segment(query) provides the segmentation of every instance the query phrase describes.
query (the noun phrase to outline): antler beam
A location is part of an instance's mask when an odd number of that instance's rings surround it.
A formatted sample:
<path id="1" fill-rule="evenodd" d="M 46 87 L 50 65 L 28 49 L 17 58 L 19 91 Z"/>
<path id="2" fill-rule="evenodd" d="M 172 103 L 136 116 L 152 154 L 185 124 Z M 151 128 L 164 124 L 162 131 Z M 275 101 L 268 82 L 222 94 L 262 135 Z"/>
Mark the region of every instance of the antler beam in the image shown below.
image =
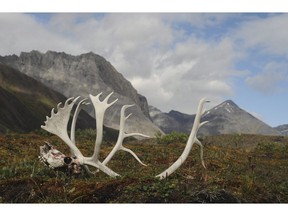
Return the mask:
<path id="1" fill-rule="evenodd" d="M 95 96 L 94 96 L 90 94 L 90 98 L 94 107 L 95 112 L 96 124 L 96 128 L 97 132 L 96 137 L 94 152 L 91 158 L 90 157 L 91 161 L 98 161 L 100 149 L 103 137 L 103 128 L 104 116 L 107 109 L 115 103 L 117 102 L 118 98 L 113 101 L 114 102 L 108 103 L 108 101 L 109 99 L 113 93 L 112 91 L 103 101 L 100 101 L 99 97 L 102 95 L 102 92 Z"/>
<path id="2" fill-rule="evenodd" d="M 60 102 L 57 106 L 57 111 L 58 112 L 54 113 L 54 107 L 51 112 L 51 117 L 46 117 L 45 125 L 41 125 L 41 128 L 57 136 L 63 140 L 69 147 L 70 149 L 75 155 L 79 160 L 83 162 L 84 157 L 83 156 L 79 149 L 76 147 L 75 143 L 72 142 L 68 135 L 67 128 L 70 117 L 71 111 L 74 105 L 79 98 L 81 96 L 74 98 L 74 97 L 67 99 L 63 107 L 59 107 L 62 105 L 61 104 Z"/>
<path id="3" fill-rule="evenodd" d="M 87 105 L 86 99 L 81 100 L 77 105 L 72 119 L 70 138 L 67 129 L 68 124 L 73 107 L 79 98 L 80 96 L 67 99 L 63 107 L 61 107 L 61 102 L 57 106 L 57 110 L 55 113 L 53 108 L 51 112 L 51 117 L 46 117 L 45 124 L 41 126 L 41 128 L 51 133 L 56 135 L 66 143 L 70 149 L 72 157 L 67 157 L 61 153 L 61 157 L 59 156 L 58 151 L 49 144 L 40 148 L 40 159 L 53 167 L 60 167 L 64 164 L 71 166 L 71 164 L 76 164 L 76 167 L 84 166 L 87 172 L 91 173 L 87 166 L 88 165 L 93 166 L 110 176 L 115 177 L 120 175 L 105 165 L 110 161 L 117 151 L 122 150 L 129 153 L 142 165 L 146 166 L 132 150 L 123 146 L 123 142 L 125 138 L 133 136 L 140 136 L 149 138 L 149 136 L 139 133 L 125 133 L 125 121 L 133 114 L 131 113 L 125 116 L 126 109 L 135 105 L 124 105 L 121 109 L 119 134 L 115 146 L 102 163 L 99 160 L 99 155 L 103 137 L 103 125 L 105 113 L 107 109 L 117 102 L 118 98 L 109 103 L 108 101 L 113 92 L 108 95 L 101 102 L 100 98 L 102 92 L 95 96 L 89 95 L 95 110 L 96 130 L 96 137 L 93 155 L 90 157 L 84 157 L 79 149 L 77 148 L 75 140 L 75 132 L 76 122 L 80 111 L 83 105 Z M 199 101 L 196 115 L 193 126 L 184 150 L 179 158 L 168 168 L 155 177 L 162 179 L 166 178 L 178 169 L 186 160 L 191 150 L 194 143 L 200 146 L 200 157 L 203 167 L 206 169 L 203 158 L 203 146 L 196 136 L 200 127 L 204 125 L 207 121 L 200 123 L 201 117 L 204 112 L 203 107 L 205 102 L 210 102 L 203 98 Z M 77 173 L 77 169 L 72 169 Z M 55 157 L 55 152 L 57 153 Z"/>
<path id="4" fill-rule="evenodd" d="M 80 165 L 84 166 L 87 172 L 91 174 L 91 172 L 87 166 L 88 165 L 93 166 L 107 174 L 112 177 L 120 175 L 115 172 L 106 166 L 106 165 L 111 159 L 118 150 L 123 150 L 128 152 L 133 155 L 138 162 L 145 166 L 146 166 L 138 157 L 133 151 L 123 146 L 123 141 L 126 137 L 135 136 L 150 137 L 140 133 L 128 133 L 128 134 L 124 132 L 125 126 L 125 121 L 130 117 L 132 113 L 125 117 L 125 110 L 130 107 L 135 105 L 124 105 L 121 110 L 120 122 L 120 126 L 118 138 L 116 145 L 104 161 L 102 164 L 99 160 L 99 155 L 103 137 L 103 126 L 104 118 L 106 110 L 114 104 L 119 99 L 116 99 L 110 103 L 108 101 L 111 96 L 113 92 L 106 96 L 102 102 L 100 99 L 101 93 L 95 96 L 89 95 L 95 110 L 96 128 L 96 137 L 93 155 L 90 157 L 84 157 L 81 152 L 76 146 L 75 135 L 76 120 L 83 105 L 87 105 L 86 99 L 81 100 L 78 104 L 75 110 L 71 126 L 70 138 L 68 134 L 67 128 L 71 113 L 72 109 L 79 97 L 75 98 L 70 98 L 66 101 L 64 106 L 60 107 L 61 103 L 57 105 L 58 110 L 55 114 L 52 108 L 51 117 L 47 117 L 45 124 L 41 126 L 41 128 L 60 137 L 69 147 L 71 151 L 72 156 L 76 158 Z M 47 160 L 42 155 L 43 160 Z"/>
<path id="5" fill-rule="evenodd" d="M 67 144 L 71 151 L 73 155 L 75 155 L 79 161 L 80 165 L 90 165 L 95 167 L 99 169 L 108 175 L 112 177 L 120 176 L 118 174 L 106 166 L 101 163 L 98 159 L 99 153 L 103 135 L 102 136 L 103 128 L 103 121 L 105 110 L 118 100 L 116 100 L 110 104 L 107 103 L 108 99 L 112 94 L 112 93 L 104 99 L 103 103 L 99 101 L 91 100 L 95 104 L 98 102 L 97 113 L 96 111 L 96 116 L 99 121 L 97 124 L 97 136 L 95 145 L 95 149 L 92 157 L 84 157 L 80 151 L 75 144 L 75 129 L 76 119 L 80 110 L 79 106 L 85 102 L 82 100 L 78 105 L 75 112 L 71 127 L 72 131 L 71 132 L 71 138 L 69 137 L 67 129 L 68 124 L 70 117 L 71 112 L 74 105 L 80 96 L 76 98 L 70 98 L 66 100 L 64 107 L 60 107 L 61 103 L 57 105 L 58 112 L 54 114 L 54 107 L 51 112 L 51 117 L 47 117 L 47 120 L 45 121 L 45 125 L 42 125 L 41 128 L 51 133 L 56 135 L 60 138 Z M 96 100 L 101 95 L 101 93 L 96 96 Z"/>
<path id="6" fill-rule="evenodd" d="M 203 107 L 204 103 L 209 102 L 204 98 L 202 98 L 199 103 L 198 105 L 197 112 L 192 129 L 187 142 L 184 150 L 179 158 L 168 168 L 164 171 L 155 177 L 162 179 L 166 178 L 174 172 L 184 163 L 188 156 L 191 150 L 194 143 L 198 144 L 200 147 L 201 152 L 200 153 L 201 161 L 203 166 L 205 167 L 205 165 L 203 159 L 203 147 L 201 143 L 197 138 L 196 136 L 198 131 L 200 127 L 209 121 L 207 121 L 200 123 L 200 120 L 203 113 Z"/>
<path id="7" fill-rule="evenodd" d="M 116 144 L 112 150 L 103 162 L 103 164 L 107 164 L 115 154 L 118 150 L 123 150 L 132 154 L 137 161 L 141 164 L 145 166 L 147 166 L 147 165 L 143 163 L 133 151 L 123 146 L 123 140 L 127 137 L 136 136 L 140 136 L 144 137 L 149 138 L 149 136 L 139 133 L 131 133 L 127 134 L 124 132 L 125 126 L 125 121 L 133 114 L 131 113 L 125 117 L 125 110 L 130 107 L 132 107 L 135 105 L 125 105 L 121 108 L 120 125 L 120 126 L 118 138 Z"/>

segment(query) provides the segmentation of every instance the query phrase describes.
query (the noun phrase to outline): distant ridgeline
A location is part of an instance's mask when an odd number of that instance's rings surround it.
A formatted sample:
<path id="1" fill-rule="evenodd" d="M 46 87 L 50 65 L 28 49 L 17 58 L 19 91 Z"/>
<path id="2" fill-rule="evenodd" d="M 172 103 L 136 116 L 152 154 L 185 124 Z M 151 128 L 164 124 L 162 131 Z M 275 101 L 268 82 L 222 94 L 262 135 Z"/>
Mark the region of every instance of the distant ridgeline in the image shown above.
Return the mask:
<path id="1" fill-rule="evenodd" d="M 189 115 L 176 111 L 171 111 L 167 114 L 152 106 L 149 106 L 145 96 L 139 95 L 130 82 L 125 79 L 109 62 L 102 57 L 91 52 L 75 56 L 60 52 L 49 51 L 45 53 L 41 53 L 37 51 L 23 52 L 19 55 L 0 56 L 0 134 L 9 131 L 24 132 L 39 129 L 52 107 L 56 107 L 59 102 L 64 102 L 68 97 L 82 96 L 82 98 L 88 98 L 89 94 L 96 95 L 103 91 L 103 98 L 113 91 L 114 93 L 110 100 L 119 99 L 115 105 L 106 111 L 109 113 L 105 116 L 104 123 L 105 127 L 115 130 L 119 129 L 120 110 L 123 105 L 128 104 L 136 104 L 136 106 L 129 108 L 129 112 L 133 112 L 133 117 L 128 119 L 126 127 L 126 132 L 140 132 L 152 136 L 158 133 L 169 133 L 174 131 L 188 133 L 191 129 L 194 121 L 195 115 Z M 205 112 L 202 117 L 202 121 L 210 121 L 200 129 L 198 133 L 203 135 L 230 134 L 240 133 L 245 134 L 284 135 L 288 135 L 288 125 L 283 125 L 273 128 L 263 122 L 237 106 L 233 101 L 229 100 Z M 93 108 L 88 108 L 81 112 L 80 118 L 77 127 L 82 128 L 95 128 L 94 115 Z"/>
<path id="2" fill-rule="evenodd" d="M 206 135 L 229 134 L 252 134 L 275 135 L 286 135 L 281 133 L 281 128 L 284 131 L 283 127 L 278 128 L 273 128 L 263 122 L 244 110 L 240 108 L 231 100 L 228 100 L 205 112 L 202 116 L 202 121 L 210 121 L 206 124 L 199 130 L 199 134 Z M 150 115 L 154 123 L 159 127 L 166 133 L 169 133 L 173 131 L 188 133 L 191 129 L 194 121 L 195 115 L 189 115 L 176 111 L 171 111 L 168 113 L 164 113 L 155 107 L 149 106 Z M 288 128 L 286 127 L 286 133 Z"/>

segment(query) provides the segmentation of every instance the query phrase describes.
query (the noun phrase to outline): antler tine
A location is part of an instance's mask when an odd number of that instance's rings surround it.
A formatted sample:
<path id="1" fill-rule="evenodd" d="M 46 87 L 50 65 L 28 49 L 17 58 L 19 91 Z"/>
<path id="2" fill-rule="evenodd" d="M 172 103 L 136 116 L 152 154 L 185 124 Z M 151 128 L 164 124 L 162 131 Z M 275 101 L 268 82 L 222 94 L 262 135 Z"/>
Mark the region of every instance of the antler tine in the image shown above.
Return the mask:
<path id="1" fill-rule="evenodd" d="M 109 98 L 111 97 L 114 92 L 113 91 L 107 96 L 106 97 L 103 101 L 104 102 L 108 104 L 110 106 L 117 102 L 118 100 L 118 98 L 116 98 L 113 102 L 109 103 L 108 102 Z"/>
<path id="2" fill-rule="evenodd" d="M 205 168 L 205 165 L 203 159 L 203 147 L 200 141 L 196 137 L 199 127 L 203 126 L 203 125 L 208 122 L 204 122 L 200 123 L 200 121 L 203 111 L 203 107 L 204 103 L 209 102 L 204 98 L 202 98 L 199 102 L 196 115 L 192 129 L 189 137 L 184 150 L 179 158 L 167 169 L 155 177 L 162 179 L 166 178 L 180 167 L 184 162 L 187 158 L 191 150 L 194 143 L 196 142 L 200 147 L 200 155 L 202 164 Z"/>
<path id="3" fill-rule="evenodd" d="M 61 105 L 62 105 L 62 102 L 61 102 L 57 104 L 57 110 L 59 110 Z"/>
<path id="4" fill-rule="evenodd" d="M 141 161 L 137 155 L 130 149 L 126 148 L 122 146 L 121 149 L 122 150 L 127 152 L 131 154 L 140 164 L 144 166 L 149 166 L 147 165 Z"/>
<path id="5" fill-rule="evenodd" d="M 90 94 L 89 96 L 91 100 L 94 107 L 96 120 L 96 131 L 97 129 L 96 138 L 94 152 L 91 158 L 91 160 L 98 161 L 99 154 L 102 141 L 103 137 L 103 126 L 104 116 L 107 109 L 115 103 L 118 99 L 114 100 L 113 102 L 109 104 L 108 101 L 108 100 L 113 93 L 112 91 L 103 101 L 99 101 L 101 100 L 99 98 L 102 93 L 102 92 L 95 96 L 94 96 Z"/>
<path id="6" fill-rule="evenodd" d="M 132 154 L 139 163 L 145 166 L 147 166 L 147 165 L 143 163 L 133 151 L 123 146 L 123 140 L 127 137 L 137 135 L 139 136 L 150 137 L 144 134 L 136 133 L 125 134 L 124 130 L 125 124 L 125 120 L 127 120 L 132 113 L 125 117 L 125 110 L 130 107 L 134 106 L 134 104 L 132 105 L 123 105 L 121 109 L 120 124 L 120 126 L 118 138 L 116 144 L 112 150 L 103 162 L 103 164 L 107 164 L 112 158 L 118 150 L 123 150 Z"/>
<path id="7" fill-rule="evenodd" d="M 70 136 L 71 140 L 75 145 L 75 133 L 76 121 L 81 110 L 81 105 L 85 105 L 85 100 L 86 102 L 87 98 L 85 98 L 81 100 L 78 104 L 75 110 L 71 126 L 71 132 Z M 78 96 L 77 100 L 79 98 Z"/>
<path id="8" fill-rule="evenodd" d="M 59 107 L 61 108 L 57 110 L 59 111 L 61 109 L 65 109 L 65 107 L 70 106 L 72 107 L 79 98 L 81 96 L 76 97 L 74 100 L 74 97 L 71 97 L 66 100 L 64 106 L 63 107 Z"/>
<path id="9" fill-rule="evenodd" d="M 91 93 L 90 95 L 96 98 L 96 99 L 100 101 L 100 98 L 99 100 L 100 96 L 104 93 L 102 92 L 99 93 L 95 96 L 93 96 Z"/>
<path id="10" fill-rule="evenodd" d="M 205 169 L 206 169 L 206 168 L 203 157 L 203 146 L 201 142 L 196 138 L 195 143 L 199 145 L 200 149 L 200 157 L 202 165 Z"/>
<path id="11" fill-rule="evenodd" d="M 126 113 L 124 113 L 127 108 L 135 106 L 135 104 L 131 104 L 133 105 L 125 105 L 122 107 L 124 107 L 122 112 L 122 108 L 121 110 L 121 114 L 123 112 L 124 117 L 125 117 L 125 120 L 127 120 L 133 113 L 128 114 L 126 117 L 125 116 L 125 114 Z"/>
<path id="12" fill-rule="evenodd" d="M 133 136 L 141 136 L 147 138 L 151 138 L 151 136 L 140 133 L 130 133 L 126 134 L 125 132 L 124 137 L 125 138 Z"/>
<path id="13" fill-rule="evenodd" d="M 125 118 L 126 121 L 133 113 L 129 113 L 131 114 L 128 114 Z"/>
<path id="14" fill-rule="evenodd" d="M 41 125 L 41 128 L 55 135 L 56 135 L 64 141 L 69 147 L 74 154 L 81 160 L 83 159 L 83 156 L 79 150 L 73 143 L 70 139 L 68 135 L 67 128 L 70 117 L 70 114 L 74 105 L 79 98 L 80 96 L 74 99 L 74 97 L 67 99 L 63 107 L 60 108 L 60 104 L 57 105 L 58 108 L 57 113 L 54 113 L 54 108 L 52 109 L 50 118 L 48 117 L 46 118 L 45 125 Z"/>

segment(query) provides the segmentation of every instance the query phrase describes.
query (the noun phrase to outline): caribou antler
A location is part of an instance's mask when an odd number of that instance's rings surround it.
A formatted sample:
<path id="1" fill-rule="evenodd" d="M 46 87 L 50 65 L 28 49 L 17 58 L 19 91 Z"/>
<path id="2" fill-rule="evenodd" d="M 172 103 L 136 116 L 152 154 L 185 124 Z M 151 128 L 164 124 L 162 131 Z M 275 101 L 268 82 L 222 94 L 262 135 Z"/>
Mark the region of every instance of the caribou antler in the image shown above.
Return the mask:
<path id="1" fill-rule="evenodd" d="M 123 146 L 123 141 L 126 137 L 135 136 L 140 136 L 144 137 L 149 138 L 149 136 L 139 133 L 128 133 L 128 134 L 124 132 L 125 125 L 125 121 L 132 115 L 132 113 L 128 114 L 125 118 L 125 110 L 130 107 L 135 106 L 133 105 L 125 105 L 121 107 L 120 125 L 120 126 L 118 138 L 116 144 L 112 150 L 103 162 L 103 164 L 107 164 L 118 150 L 123 150 L 132 154 L 139 163 L 145 166 L 147 166 L 147 165 L 143 163 L 133 151 Z"/>
<path id="2" fill-rule="evenodd" d="M 124 105 L 121 110 L 120 124 L 120 128 L 117 142 L 114 148 L 103 163 L 99 162 L 99 157 L 100 149 L 103 137 L 103 126 L 104 116 L 107 109 L 115 103 L 119 99 L 115 99 L 112 103 L 108 103 L 109 99 L 113 93 L 113 92 L 108 95 L 102 102 L 100 99 L 101 93 L 95 96 L 89 95 L 95 110 L 96 128 L 96 138 L 94 150 L 92 157 L 84 157 L 76 145 L 75 138 L 75 133 L 76 121 L 78 117 L 82 105 L 87 105 L 86 99 L 81 100 L 78 104 L 75 110 L 71 126 L 71 133 L 69 138 L 67 130 L 67 126 L 69 121 L 72 109 L 79 97 L 75 98 L 69 98 L 65 103 L 64 107 L 60 108 L 60 104 L 58 104 L 58 112 L 54 114 L 54 109 L 52 109 L 51 118 L 47 117 L 47 119 L 44 126 L 41 126 L 43 129 L 60 137 L 69 147 L 71 151 L 72 156 L 75 156 L 80 165 L 84 166 L 84 167 L 88 173 L 91 173 L 87 166 L 88 165 L 94 166 L 107 174 L 112 177 L 120 175 L 115 172 L 106 166 L 108 162 L 118 150 L 123 150 L 128 152 L 132 154 L 136 159 L 141 164 L 146 166 L 137 156 L 133 151 L 127 148 L 123 147 L 123 142 L 124 138 L 132 136 L 137 136 L 150 137 L 140 133 L 129 133 L 127 134 L 124 132 L 125 122 L 131 115 L 131 113 L 125 117 L 125 110 L 134 105 Z M 41 158 L 46 158 L 42 156 Z M 75 159 L 72 157 L 73 161 Z"/>
<path id="3" fill-rule="evenodd" d="M 71 134 L 71 138 L 69 138 L 67 130 L 67 126 L 69 121 L 71 112 L 74 105 L 80 96 L 76 98 L 71 98 L 67 99 L 64 106 L 60 108 L 61 102 L 57 106 L 58 112 L 54 114 L 54 107 L 51 112 L 51 117 L 47 117 L 45 124 L 41 126 L 41 128 L 51 133 L 56 135 L 64 141 L 69 147 L 72 153 L 76 156 L 78 160 L 80 165 L 90 165 L 95 167 L 106 173 L 108 176 L 115 177 L 119 175 L 109 168 L 101 163 L 98 159 L 100 149 L 100 145 L 102 141 L 103 126 L 99 127 L 100 124 L 97 121 L 97 136 L 95 145 L 95 149 L 92 157 L 84 157 L 80 151 L 75 144 L 75 129 L 76 119 L 80 110 L 79 106 L 84 103 L 83 99 L 78 105 L 75 111 L 73 121 L 71 126 L 72 130 Z M 107 103 L 108 98 L 112 95 L 112 93 L 106 97 L 103 102 L 98 103 L 97 111 L 96 112 L 97 120 L 103 124 L 103 119 L 105 111 L 107 108 L 117 101 L 117 100 L 110 104 Z M 101 93 L 97 96 L 99 97 Z"/>
<path id="4" fill-rule="evenodd" d="M 103 126 L 104 116 L 107 109 L 115 103 L 118 99 L 118 98 L 113 101 L 114 102 L 108 103 L 108 100 L 113 93 L 112 91 L 102 102 L 99 98 L 101 94 L 102 96 L 102 92 L 95 96 L 94 96 L 90 94 L 90 98 L 94 107 L 95 112 L 96 124 L 96 128 L 97 132 L 96 137 L 94 152 L 91 158 L 92 161 L 98 161 L 100 149 L 103 137 Z"/>
<path id="5" fill-rule="evenodd" d="M 203 158 L 203 147 L 201 143 L 197 138 L 196 136 L 198 131 L 200 127 L 209 121 L 207 121 L 200 123 L 200 120 L 203 113 L 203 106 L 205 102 L 210 102 L 203 98 L 199 101 L 197 112 L 192 129 L 186 145 L 184 150 L 179 158 L 167 169 L 155 177 L 157 177 L 161 179 L 163 179 L 167 177 L 177 170 L 184 162 L 187 158 L 191 150 L 194 143 L 198 144 L 200 147 L 200 156 L 203 167 L 205 168 L 205 166 Z"/>
<path id="6" fill-rule="evenodd" d="M 67 99 L 63 107 L 59 107 L 62 105 L 61 104 L 60 102 L 57 106 L 57 111 L 58 112 L 54 113 L 54 108 L 52 109 L 50 118 L 47 116 L 46 118 L 45 125 L 41 125 L 41 128 L 57 136 L 63 140 L 69 147 L 71 151 L 72 152 L 73 152 L 78 159 L 83 162 L 84 157 L 83 156 L 79 149 L 76 147 L 75 143 L 72 142 L 68 135 L 67 128 L 70 117 L 71 112 L 74 105 L 79 98 L 81 96 L 78 96 L 78 97 L 74 99 L 74 97 Z"/>
<path id="7" fill-rule="evenodd" d="M 107 103 L 113 92 L 112 92 L 102 101 L 99 100 L 102 93 L 95 96 L 89 95 L 95 110 L 96 126 L 96 140 L 93 155 L 90 157 L 84 157 L 79 149 L 77 148 L 75 140 L 75 132 L 76 122 L 82 105 L 87 105 L 86 99 L 81 100 L 78 104 L 75 110 L 71 126 L 71 133 L 69 138 L 67 128 L 72 109 L 79 97 L 67 99 L 63 107 L 61 107 L 61 102 L 57 106 L 57 112 L 55 113 L 53 108 L 51 112 L 51 117 L 47 117 L 45 124 L 41 126 L 41 128 L 61 138 L 69 147 L 73 156 L 74 157 L 66 157 L 64 154 L 60 153 L 49 144 L 47 144 L 43 147 L 40 148 L 40 159 L 45 163 L 55 168 L 63 166 L 64 164 L 68 166 L 77 166 L 69 170 L 77 173 L 80 166 L 84 166 L 87 172 L 91 173 L 87 166 L 90 165 L 95 167 L 112 177 L 120 176 L 105 165 L 108 163 L 118 150 L 123 150 L 128 152 L 133 155 L 138 162 L 143 165 L 146 166 L 133 151 L 123 146 L 123 141 L 126 137 L 135 136 L 140 136 L 148 138 L 149 136 L 139 133 L 125 133 L 125 121 L 133 114 L 131 113 L 125 116 L 125 112 L 127 108 L 134 106 L 135 105 L 124 105 L 121 109 L 119 135 L 115 146 L 102 163 L 99 160 L 100 149 L 103 137 L 103 123 L 106 110 L 115 103 L 119 99 L 115 99 L 112 103 Z M 206 101 L 204 97 L 199 103 L 196 116 L 194 122 L 190 135 L 184 150 L 180 157 L 167 169 L 156 177 L 162 179 L 167 177 L 179 168 L 187 158 L 191 150 L 194 143 L 198 144 L 200 147 L 200 156 L 203 167 L 205 168 L 203 157 L 203 146 L 196 136 L 200 127 L 204 125 L 207 121 L 200 123 L 201 116 L 204 113 L 203 106 Z"/>
<path id="8" fill-rule="evenodd" d="M 74 113 L 74 114 L 71 126 L 71 131 L 70 138 L 73 143 L 76 144 L 75 139 L 75 132 L 76 122 L 79 114 L 83 105 L 87 105 L 91 104 L 86 102 L 87 98 L 86 98 L 82 100 L 81 100 L 78 104 Z"/>

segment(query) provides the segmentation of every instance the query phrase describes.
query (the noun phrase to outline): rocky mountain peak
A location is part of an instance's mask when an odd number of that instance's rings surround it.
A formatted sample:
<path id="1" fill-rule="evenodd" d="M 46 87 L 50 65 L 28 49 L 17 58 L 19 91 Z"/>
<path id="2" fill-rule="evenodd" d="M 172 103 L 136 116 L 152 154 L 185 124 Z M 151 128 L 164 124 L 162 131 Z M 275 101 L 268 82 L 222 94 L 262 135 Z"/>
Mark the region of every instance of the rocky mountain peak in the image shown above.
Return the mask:
<path id="1" fill-rule="evenodd" d="M 211 110 L 220 112 L 225 113 L 223 112 L 233 113 L 240 109 L 232 100 L 227 100 L 223 102 L 212 109 Z"/>
<path id="2" fill-rule="evenodd" d="M 255 134 L 276 135 L 280 135 L 280 132 L 274 129 L 268 125 L 256 118 L 252 115 L 241 108 L 231 100 L 227 100 L 205 112 L 202 116 L 201 121 L 207 121 L 209 122 L 199 129 L 199 134 L 206 135 L 243 133 L 244 134 Z M 176 111 L 171 111 L 168 113 L 157 113 L 157 115 L 151 116 L 154 123 L 159 127 L 165 132 L 169 133 L 175 131 L 187 133 L 190 131 L 194 121 L 195 115 L 190 115 L 186 114 Z"/>
<path id="3" fill-rule="evenodd" d="M 133 113 L 134 123 L 141 122 L 143 128 L 139 129 L 142 132 L 147 131 L 148 134 L 153 136 L 159 129 L 152 123 L 150 119 L 147 101 L 145 97 L 139 94 L 129 81 L 113 67 L 111 63 L 101 56 L 91 52 L 78 55 L 71 55 L 63 52 L 47 51 L 45 54 L 35 50 L 30 52 L 23 52 L 18 56 L 8 56 L 0 57 L 0 61 L 41 82 L 47 86 L 59 92 L 67 97 L 78 96 L 78 95 L 87 98 L 89 94 L 96 95 L 102 92 L 104 97 L 108 95 L 110 92 L 114 92 L 111 100 L 118 98 L 118 102 L 108 110 L 107 117 L 104 121 L 107 126 L 118 130 L 119 125 L 120 111 L 123 104 L 136 104 L 136 106 L 128 110 Z M 127 132 L 132 131 L 136 124 L 130 123 L 130 128 L 127 128 Z M 94 117 L 94 110 L 91 108 L 86 110 Z"/>

